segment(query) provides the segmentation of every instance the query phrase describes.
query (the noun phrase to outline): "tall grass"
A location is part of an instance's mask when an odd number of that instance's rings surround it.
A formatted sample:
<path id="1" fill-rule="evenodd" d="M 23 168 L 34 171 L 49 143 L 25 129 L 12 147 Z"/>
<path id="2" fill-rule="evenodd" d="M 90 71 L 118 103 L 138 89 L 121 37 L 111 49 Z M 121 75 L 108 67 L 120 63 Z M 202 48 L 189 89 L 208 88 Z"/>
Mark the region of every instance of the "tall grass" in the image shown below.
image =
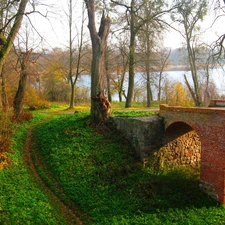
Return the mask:
<path id="1" fill-rule="evenodd" d="M 199 190 L 198 185 L 199 181 L 198 174 L 192 170 L 154 171 L 150 166 L 144 167 L 136 160 L 132 150 L 128 143 L 124 142 L 123 137 L 112 132 L 101 130 L 95 130 L 89 126 L 89 119 L 87 114 L 79 113 L 72 115 L 62 116 L 40 125 L 35 130 L 35 140 L 37 143 L 37 149 L 35 157 L 39 157 L 45 165 L 41 170 L 43 178 L 47 180 L 49 186 L 56 186 L 48 178 L 47 174 L 51 173 L 60 188 L 57 192 L 63 192 L 67 197 L 71 201 L 79 207 L 84 213 L 83 219 L 89 224 L 107 225 L 128 224 L 180 224 L 225 224 L 225 208 L 210 198 Z"/>

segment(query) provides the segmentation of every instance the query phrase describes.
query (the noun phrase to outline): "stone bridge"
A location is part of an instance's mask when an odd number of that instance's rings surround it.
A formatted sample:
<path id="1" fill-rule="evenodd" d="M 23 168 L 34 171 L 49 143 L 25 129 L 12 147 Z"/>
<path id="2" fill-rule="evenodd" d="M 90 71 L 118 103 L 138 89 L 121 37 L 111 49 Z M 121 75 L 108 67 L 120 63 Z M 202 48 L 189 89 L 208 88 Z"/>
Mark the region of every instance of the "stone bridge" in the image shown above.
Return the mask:
<path id="1" fill-rule="evenodd" d="M 182 135 L 192 130 L 194 130 L 198 134 L 201 144 L 200 174 L 200 178 L 201 182 L 200 185 L 201 189 L 211 195 L 212 197 L 225 204 L 225 108 L 195 108 L 173 107 L 165 105 L 161 105 L 160 108 L 159 115 L 164 118 L 164 128 L 167 136 L 171 133 L 175 133 L 177 137 Z"/>
<path id="2" fill-rule="evenodd" d="M 148 162 L 149 153 L 154 153 L 155 160 L 153 160 L 159 164 L 160 167 L 168 166 L 169 168 L 182 165 L 187 166 L 200 166 L 200 188 L 215 199 L 225 204 L 225 108 L 218 108 L 217 102 L 212 105 L 215 108 L 195 108 L 175 107 L 164 105 L 160 105 L 159 116 L 144 117 L 138 118 L 128 118 L 114 117 L 113 119 L 116 127 L 129 142 L 136 151 L 137 156 L 144 162 L 142 163 Z M 218 102 L 219 106 L 221 106 L 221 102 Z"/>

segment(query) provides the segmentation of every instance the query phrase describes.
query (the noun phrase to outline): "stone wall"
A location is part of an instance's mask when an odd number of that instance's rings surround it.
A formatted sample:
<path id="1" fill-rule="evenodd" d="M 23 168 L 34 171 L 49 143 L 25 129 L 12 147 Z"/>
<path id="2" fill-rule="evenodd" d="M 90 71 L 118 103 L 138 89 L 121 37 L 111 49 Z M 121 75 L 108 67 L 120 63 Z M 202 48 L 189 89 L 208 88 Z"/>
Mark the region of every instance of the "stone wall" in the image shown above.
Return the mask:
<path id="1" fill-rule="evenodd" d="M 165 145 L 158 151 L 156 155 L 158 158 L 158 162 L 160 162 L 160 166 L 163 167 L 165 166 L 171 168 L 176 167 L 181 165 L 190 166 L 198 166 L 200 165 L 201 155 L 201 143 L 199 137 L 196 132 L 193 130 L 174 138 L 169 135 L 165 137 Z"/>
<path id="2" fill-rule="evenodd" d="M 130 143 L 131 145 L 135 150 L 140 160 L 142 160 L 146 158 L 150 152 L 156 151 L 158 149 L 162 146 L 162 142 L 164 135 L 164 125 L 163 120 L 161 117 L 157 116 L 152 116 L 150 117 L 138 117 L 134 118 L 116 117 L 112 117 L 112 119 L 115 125 L 117 130 L 119 130 Z"/>
<path id="3" fill-rule="evenodd" d="M 113 117 L 114 124 L 116 125 L 116 129 L 120 131 L 123 136 L 128 140 L 136 152 L 141 161 L 146 162 L 147 159 L 150 153 L 154 153 L 154 157 L 151 161 L 151 163 L 155 163 L 154 167 L 158 168 L 163 166 L 174 167 L 182 165 L 193 166 L 199 165 L 201 157 L 201 145 L 199 137 L 195 131 L 186 127 L 184 123 L 178 130 L 178 126 L 172 127 L 173 132 L 167 132 L 165 136 L 164 126 L 164 122 L 162 118 L 158 116 L 152 116 L 150 117 L 124 118 L 125 117 Z"/>

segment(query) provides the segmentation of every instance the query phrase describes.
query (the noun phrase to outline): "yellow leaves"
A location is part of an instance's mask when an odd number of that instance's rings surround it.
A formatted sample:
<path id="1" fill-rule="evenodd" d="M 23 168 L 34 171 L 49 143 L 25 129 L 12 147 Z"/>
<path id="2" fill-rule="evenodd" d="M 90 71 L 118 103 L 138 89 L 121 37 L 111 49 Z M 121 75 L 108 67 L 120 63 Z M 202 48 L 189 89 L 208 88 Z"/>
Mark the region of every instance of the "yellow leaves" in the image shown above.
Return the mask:
<path id="1" fill-rule="evenodd" d="M 50 77 L 55 80 L 64 80 L 65 78 L 65 74 L 63 68 L 63 66 L 59 63 L 56 61 L 51 61 L 46 67 L 46 73 L 48 76 L 49 77 Z"/>
<path id="2" fill-rule="evenodd" d="M 35 109 L 46 108 L 50 107 L 50 103 L 47 101 L 43 99 L 38 95 L 36 90 L 34 88 L 30 87 L 28 87 L 26 92 L 25 99 L 26 103 L 29 107 L 29 108 L 34 110 Z"/>
<path id="3" fill-rule="evenodd" d="M 190 105 L 191 101 L 191 98 L 189 93 L 187 89 L 182 83 L 177 81 L 173 84 L 172 85 L 169 91 L 167 100 L 169 105 L 178 106 L 185 106 Z"/>

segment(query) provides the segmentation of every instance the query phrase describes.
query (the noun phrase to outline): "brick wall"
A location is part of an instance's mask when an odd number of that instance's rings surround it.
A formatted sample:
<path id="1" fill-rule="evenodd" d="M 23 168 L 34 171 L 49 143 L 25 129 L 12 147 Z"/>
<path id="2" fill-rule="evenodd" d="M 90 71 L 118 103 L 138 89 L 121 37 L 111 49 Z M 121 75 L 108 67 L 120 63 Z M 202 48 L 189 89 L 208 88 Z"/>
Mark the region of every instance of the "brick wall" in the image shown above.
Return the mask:
<path id="1" fill-rule="evenodd" d="M 164 117 L 165 123 L 165 129 L 169 128 L 173 124 L 178 122 L 187 124 L 199 135 L 199 139 L 201 143 L 201 154 L 200 171 L 201 189 L 207 192 L 214 198 L 225 204 L 225 138 L 225 110 L 222 108 L 193 108 L 173 107 L 169 107 L 163 104 L 160 108 L 160 115 Z"/>
<path id="2" fill-rule="evenodd" d="M 131 145 L 136 151 L 141 160 L 145 159 L 150 152 L 157 152 L 155 155 L 159 160 L 162 165 L 166 164 L 170 166 L 183 165 L 198 165 L 200 161 L 200 188 L 217 200 L 225 204 L 225 110 L 222 108 L 197 108 L 171 107 L 164 105 L 160 105 L 160 117 L 132 118 L 119 118 L 114 117 L 113 120 L 118 130 L 130 141 Z M 167 137 L 167 139 L 162 138 Z M 160 150 L 159 152 L 155 150 Z"/>

